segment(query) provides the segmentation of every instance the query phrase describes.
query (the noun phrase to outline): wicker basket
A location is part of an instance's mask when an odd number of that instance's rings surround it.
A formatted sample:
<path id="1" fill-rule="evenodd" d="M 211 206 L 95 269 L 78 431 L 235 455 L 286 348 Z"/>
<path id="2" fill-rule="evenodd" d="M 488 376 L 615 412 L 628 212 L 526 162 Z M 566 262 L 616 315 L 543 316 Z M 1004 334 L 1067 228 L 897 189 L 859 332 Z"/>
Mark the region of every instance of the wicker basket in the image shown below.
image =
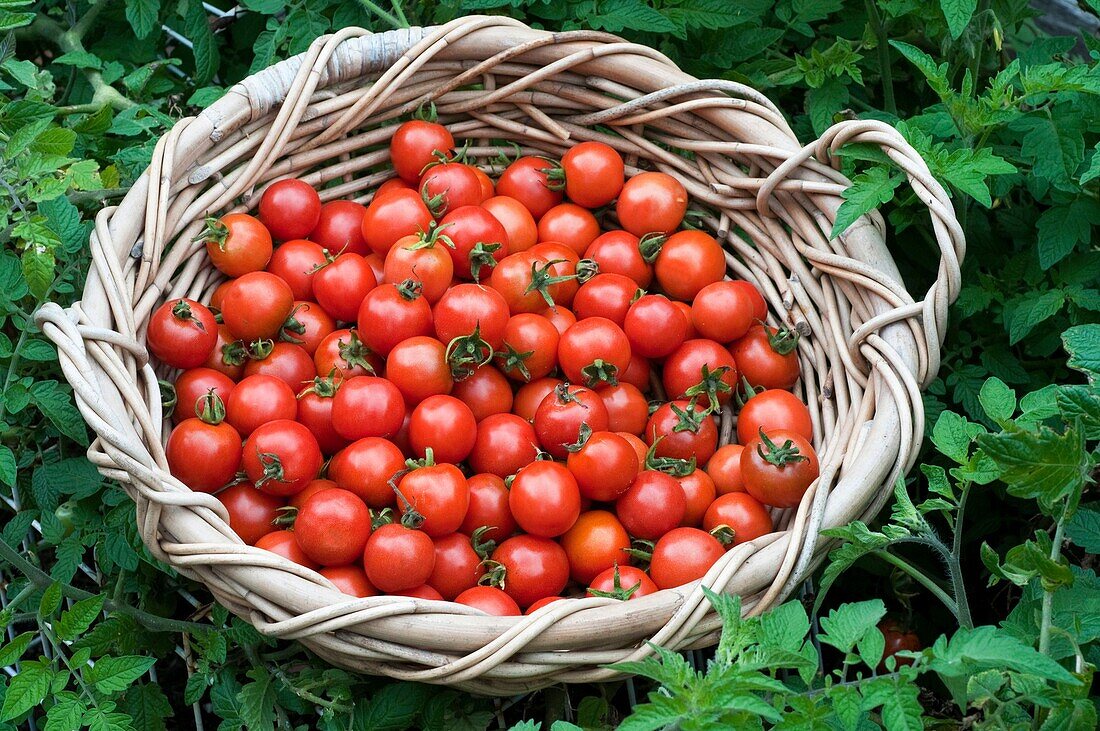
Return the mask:
<path id="1" fill-rule="evenodd" d="M 136 503 L 140 534 L 155 558 L 207 586 L 218 601 L 268 635 L 297 640 L 336 665 L 372 674 L 457 686 L 476 692 L 503 696 L 560 682 L 602 681 L 617 675 L 601 666 L 651 653 L 647 641 L 676 649 L 712 645 L 720 624 L 696 583 L 626 603 L 600 597 L 558 602 L 527 618 L 496 618 L 458 604 L 385 596 L 350 600 L 317 573 L 239 541 L 215 497 L 193 493 L 169 474 L 163 445 L 168 433 L 157 381 L 169 372 L 149 360 L 143 341 L 150 312 L 168 297 L 205 297 L 220 280 L 195 238 L 207 213 L 249 209 L 270 182 L 290 175 L 323 185 L 322 199 L 353 197 L 363 202 L 392 171 L 372 172 L 385 164 L 394 121 L 430 99 L 457 139 L 471 139 L 470 152 L 489 168 L 501 149 L 557 156 L 578 140 L 601 139 L 624 153 L 629 173 L 656 168 L 677 176 L 707 214 L 703 222 L 725 243 L 730 274 L 757 284 L 775 313 L 800 330 L 801 391 L 810 406 L 823 472 L 797 509 L 775 512 L 777 532 L 729 551 L 701 581 L 716 590 L 740 593 L 746 613 L 759 613 L 786 597 L 823 556 L 819 530 L 875 514 L 915 457 L 924 427 L 920 390 L 936 375 L 949 305 L 958 294 L 964 239 L 947 194 L 912 148 L 890 126 L 874 121 L 842 121 L 809 146 L 799 145 L 780 111 L 761 94 L 737 82 L 693 79 L 656 51 L 595 31 L 548 33 L 502 17 L 468 17 L 440 27 L 374 33 L 352 28 L 318 39 L 308 51 L 244 80 L 198 116 L 179 121 L 158 143 L 150 166 L 119 206 L 100 211 L 90 243 L 93 263 L 82 300 L 66 311 L 50 303 L 37 313 L 95 438 L 88 455 L 105 476 L 119 481 Z M 831 153 L 850 141 L 877 145 L 903 172 L 929 210 L 942 256 L 937 280 L 919 302 L 906 291 L 884 243 L 885 225 L 877 214 L 862 218 L 837 240 L 828 238 L 846 184 Z M 723 412 L 721 436 L 728 442 L 735 418 Z"/>

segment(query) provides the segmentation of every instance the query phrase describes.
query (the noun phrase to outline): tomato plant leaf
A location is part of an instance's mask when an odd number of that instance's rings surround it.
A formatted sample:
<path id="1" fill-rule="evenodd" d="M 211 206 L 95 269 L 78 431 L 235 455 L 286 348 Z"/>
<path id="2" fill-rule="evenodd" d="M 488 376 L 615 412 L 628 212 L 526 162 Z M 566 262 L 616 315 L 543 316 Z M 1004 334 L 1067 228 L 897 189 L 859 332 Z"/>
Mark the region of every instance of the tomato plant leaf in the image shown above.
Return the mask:
<path id="1" fill-rule="evenodd" d="M 253 681 L 244 685 L 239 692 L 239 709 L 240 717 L 247 728 L 259 731 L 268 731 L 274 729 L 276 691 L 270 674 L 262 668 L 254 668 L 246 674 Z"/>
<path id="2" fill-rule="evenodd" d="M 105 598 L 104 594 L 100 594 L 75 602 L 71 608 L 62 612 L 60 619 L 55 626 L 55 630 L 59 638 L 63 640 L 72 640 L 87 630 L 102 610 Z"/>
<path id="3" fill-rule="evenodd" d="M 1006 483 L 1009 493 L 1021 497 L 1036 499 L 1048 515 L 1056 502 L 1069 496 L 1084 485 L 1088 470 L 1083 435 L 1072 428 L 1061 434 L 1043 425 L 1034 430 L 1028 430 L 1010 423 L 1002 433 L 980 435 L 977 439 L 978 445 L 986 455 L 990 457 L 1000 470 L 999 478 Z"/>
<path id="4" fill-rule="evenodd" d="M 894 192 L 903 179 L 901 175 L 884 167 L 874 167 L 852 178 L 852 184 L 842 194 L 844 201 L 838 209 L 831 236 L 835 238 L 841 235 L 862 216 L 893 199 Z"/>
<path id="5" fill-rule="evenodd" d="M 11 448 L 5 445 L 0 445 L 0 483 L 11 486 L 15 484 L 17 476 L 17 462 L 14 453 Z"/>
<path id="6" fill-rule="evenodd" d="M 122 697 L 121 707 L 131 718 L 135 729 L 151 731 L 162 731 L 166 728 L 165 719 L 174 716 L 172 707 L 160 686 L 151 682 L 140 685 L 131 686 Z"/>
<path id="7" fill-rule="evenodd" d="M 1080 508 L 1071 518 L 1066 525 L 1066 534 L 1071 541 L 1085 550 L 1086 552 L 1096 554 L 1100 553 L 1100 510 L 1096 504 Z"/>
<path id="8" fill-rule="evenodd" d="M 160 9 L 160 0 L 126 0 L 125 15 L 138 38 L 146 38 L 156 26 Z"/>
<path id="9" fill-rule="evenodd" d="M 123 691 L 152 667 L 155 662 L 155 658 L 135 655 L 117 656 L 108 655 L 97 659 L 96 664 L 84 672 L 86 681 L 95 686 L 100 692 L 111 694 Z"/>
<path id="10" fill-rule="evenodd" d="M 1062 335 L 1062 341 L 1066 350 L 1070 355 L 1068 365 L 1085 373 L 1091 382 L 1095 382 L 1100 376 L 1100 324 L 1089 324 L 1076 326 L 1068 329 Z"/>
<path id="11" fill-rule="evenodd" d="M 819 637 L 820 641 L 830 645 L 845 653 L 851 652 L 857 643 L 871 630 L 878 631 L 875 626 L 886 615 L 886 606 L 880 598 L 866 601 L 845 604 L 829 612 L 828 616 L 820 618 L 822 633 Z"/>
<path id="12" fill-rule="evenodd" d="M 19 717 L 42 702 L 49 691 L 54 677 L 54 671 L 46 661 L 30 661 L 21 664 L 20 672 L 9 679 L 0 714 L 0 721 L 10 721 Z"/>
<path id="13" fill-rule="evenodd" d="M 1089 199 L 1077 199 L 1066 205 L 1055 206 L 1045 211 L 1037 220 L 1039 258 L 1041 266 L 1046 269 L 1061 261 L 1080 245 L 1087 246 L 1091 241 L 1091 227 L 1100 222 L 1100 205 Z"/>

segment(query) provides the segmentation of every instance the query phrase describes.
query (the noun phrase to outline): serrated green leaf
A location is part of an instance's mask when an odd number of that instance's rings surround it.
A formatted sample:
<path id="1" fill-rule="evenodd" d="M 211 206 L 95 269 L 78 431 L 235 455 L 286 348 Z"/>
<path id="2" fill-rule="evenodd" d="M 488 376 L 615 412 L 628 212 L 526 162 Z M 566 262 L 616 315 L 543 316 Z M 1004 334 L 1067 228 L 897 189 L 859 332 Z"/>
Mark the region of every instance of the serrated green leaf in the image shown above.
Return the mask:
<path id="1" fill-rule="evenodd" d="M 72 731 L 81 728 L 81 720 L 86 710 L 84 703 L 78 698 L 62 698 L 46 712 L 47 722 L 43 731 Z"/>
<path id="2" fill-rule="evenodd" d="M 1080 245 L 1087 246 L 1091 241 L 1091 226 L 1100 223 L 1100 205 L 1090 199 L 1081 198 L 1073 201 L 1066 205 L 1056 206 L 1044 211 L 1037 221 L 1039 261 L 1042 267 L 1047 269 L 1059 262 L 1071 253 Z"/>
<path id="3" fill-rule="evenodd" d="M 1060 115 L 1057 119 L 1045 113 L 1033 113 L 1010 122 L 1010 128 L 1023 133 L 1021 154 L 1032 163 L 1032 173 L 1058 187 L 1072 188 L 1072 177 L 1078 168 L 1084 155 L 1083 121 L 1074 115 Z"/>
<path id="4" fill-rule="evenodd" d="M 25 632 L 15 637 L 9 642 L 0 647 L 0 667 L 7 667 L 12 665 L 23 656 L 30 645 L 36 634 L 32 632 Z"/>
<path id="5" fill-rule="evenodd" d="M 940 0 L 940 6 L 946 19 L 952 39 L 958 39 L 969 23 L 977 7 L 977 0 Z"/>
<path id="6" fill-rule="evenodd" d="M 1087 386 L 1066 386 L 1059 389 L 1056 398 L 1056 403 L 1064 419 L 1069 423 L 1075 423 L 1082 432 L 1087 440 L 1093 440 L 1100 439 L 1100 391 L 1093 387 Z"/>
<path id="7" fill-rule="evenodd" d="M 1029 292 L 1016 300 L 1010 315 L 1007 319 L 1010 345 L 1014 345 L 1030 334 L 1035 327 L 1052 317 L 1062 309 L 1066 300 L 1065 293 L 1059 289 L 1036 292 Z"/>
<path id="8" fill-rule="evenodd" d="M 2 530 L 2 536 L 4 541 L 10 545 L 18 545 L 23 541 L 34 520 L 38 513 L 33 510 L 23 510 L 12 516 Z"/>
<path id="9" fill-rule="evenodd" d="M 934 643 L 930 668 L 942 677 L 964 677 L 980 670 L 1007 668 L 1057 682 L 1080 686 L 1080 681 L 1054 660 L 991 626 L 982 626 L 970 630 L 961 628 L 951 638 L 941 637 Z"/>
<path id="10" fill-rule="evenodd" d="M 99 69 L 102 65 L 102 60 L 95 55 L 86 51 L 72 51 L 61 55 L 54 59 L 53 63 L 64 65 L 68 65 L 84 69 Z"/>
<path id="11" fill-rule="evenodd" d="M 185 34 L 193 44 L 192 48 L 195 64 L 194 82 L 198 85 L 202 85 L 210 81 L 216 75 L 220 62 L 220 54 L 205 10 L 199 0 L 188 0 L 185 15 Z"/>
<path id="12" fill-rule="evenodd" d="M 153 683 L 148 683 L 140 685 L 133 686 L 128 689 L 122 699 L 121 707 L 131 718 L 135 731 L 162 731 L 166 728 L 165 719 L 174 716 L 172 707 L 160 686 Z"/>
<path id="13" fill-rule="evenodd" d="M 160 0 L 126 0 L 125 15 L 138 38 L 146 38 L 156 26 L 160 9 Z"/>
<path id="14" fill-rule="evenodd" d="M 271 677 L 263 668 L 254 668 L 245 674 L 253 681 L 243 686 L 239 693 L 240 706 L 239 711 L 241 720 L 250 731 L 269 731 L 274 729 L 276 693 Z"/>
<path id="15" fill-rule="evenodd" d="M 1100 553 L 1100 512 L 1094 504 L 1080 508 L 1071 518 L 1066 525 L 1066 535 L 1073 543 L 1079 546 L 1089 553 L 1096 554 Z"/>
<path id="16" fill-rule="evenodd" d="M 1065 498 L 1081 488 L 1087 475 L 1088 464 L 1082 435 L 1072 428 L 1060 434 L 1045 426 L 1030 431 L 1010 423 L 1004 432 L 979 436 L 977 440 L 982 451 L 991 458 L 1000 470 L 999 478 L 1007 484 L 1009 493 L 1019 497 L 1036 499 L 1048 515 L 1056 502 Z"/>
<path id="17" fill-rule="evenodd" d="M 1079 178 L 1079 182 L 1082 186 L 1100 177 L 1100 143 L 1097 143 L 1092 154 L 1089 165 Z"/>
<path id="18" fill-rule="evenodd" d="M 376 729 L 380 731 L 401 731 L 413 725 L 429 694 L 429 687 L 411 683 L 392 683 L 375 692 L 364 706 L 357 706 L 353 721 L 354 727 Z"/>
<path id="19" fill-rule="evenodd" d="M 1085 373 L 1091 382 L 1095 382 L 1100 375 L 1100 324 L 1072 326 L 1062 334 L 1062 341 L 1065 349 L 1070 355 L 1067 365 Z"/>
<path id="20" fill-rule="evenodd" d="M 52 248 L 38 244 L 31 244 L 24 252 L 21 259 L 24 278 L 32 294 L 41 299 L 46 295 L 53 281 L 56 262 Z"/>
<path id="21" fill-rule="evenodd" d="M 871 630 L 878 632 L 876 625 L 886 615 L 886 607 L 880 598 L 866 601 L 845 604 L 829 612 L 827 616 L 820 619 L 823 634 L 819 635 L 820 641 L 835 647 L 844 653 L 851 652 L 857 643 Z"/>
<path id="22" fill-rule="evenodd" d="M 20 351 L 22 357 L 27 361 L 40 362 L 46 362 L 55 361 L 57 357 L 57 352 L 54 346 L 47 341 L 38 339 L 28 339 L 24 344 Z"/>
<path id="23" fill-rule="evenodd" d="M 655 32 L 672 32 L 676 30 L 676 24 L 659 11 L 639 0 L 609 0 L 600 3 L 596 12 L 585 20 L 593 27 L 613 32 L 619 32 L 625 29 Z"/>
<path id="24" fill-rule="evenodd" d="M 99 615 L 102 610 L 105 597 L 101 594 L 76 601 L 71 608 L 62 612 L 60 619 L 55 625 L 55 630 L 59 638 L 63 640 L 72 640 L 85 631 Z"/>
<path id="25" fill-rule="evenodd" d="M 960 464 L 966 464 L 969 459 L 970 446 L 975 436 L 973 431 L 969 428 L 967 420 L 959 414 L 949 411 L 943 411 L 934 425 L 931 438 L 938 450 L 943 454 Z"/>
<path id="26" fill-rule="evenodd" d="M 56 381 L 37 381 L 30 389 L 35 403 L 39 409 L 61 433 L 80 444 L 84 445 L 88 444 L 86 425 L 75 406 L 71 394 Z"/>
<path id="27" fill-rule="evenodd" d="M 875 167 L 854 177 L 851 185 L 842 194 L 844 201 L 838 209 L 831 236 L 835 238 L 842 234 L 862 216 L 893 199 L 895 190 L 902 181 L 901 175 L 883 167 Z"/>
<path id="28" fill-rule="evenodd" d="M 983 385 L 979 393 L 979 399 L 983 409 L 989 418 L 995 422 L 1000 423 L 1009 420 L 1015 411 L 1016 405 L 1016 397 L 1014 391 L 998 378 L 994 377 L 987 380 Z"/>
<path id="29" fill-rule="evenodd" d="M 48 586 L 44 591 L 39 604 L 39 613 L 45 618 L 51 617 L 57 610 L 61 604 L 62 596 L 61 587 L 59 583 L 55 582 Z"/>
<path id="30" fill-rule="evenodd" d="M 1055 706 L 1050 711 L 1046 719 L 1040 727 L 1041 731 L 1076 731 L 1080 729 L 1093 729 L 1098 727 L 1098 712 L 1095 704 L 1089 699 L 1073 699 Z"/>
<path id="31" fill-rule="evenodd" d="M 9 679 L 0 716 L 0 721 L 10 721 L 20 717 L 28 711 L 42 703 L 50 689 L 54 674 L 50 664 L 35 662 L 27 662 L 22 664 L 20 672 Z"/>
<path id="32" fill-rule="evenodd" d="M 5 445 L 0 445 L 0 483 L 11 486 L 15 484 L 17 476 L 17 462 L 13 451 Z"/>
<path id="33" fill-rule="evenodd" d="M 947 76 L 949 65 L 945 62 L 939 65 L 926 53 L 915 46 L 901 41 L 892 40 L 888 43 L 897 50 L 923 74 L 933 90 L 943 96 L 949 87 Z"/>
<path id="34" fill-rule="evenodd" d="M 26 12 L 12 13 L 4 11 L 0 11 L 0 32 L 5 32 L 31 24 L 35 18 L 35 14 Z"/>
<path id="35" fill-rule="evenodd" d="M 123 656 L 105 656 L 98 659 L 93 667 L 85 671 L 84 675 L 86 681 L 93 685 L 101 692 L 109 694 L 117 693 L 125 690 L 152 667 L 156 663 L 156 658 L 134 655 Z"/>

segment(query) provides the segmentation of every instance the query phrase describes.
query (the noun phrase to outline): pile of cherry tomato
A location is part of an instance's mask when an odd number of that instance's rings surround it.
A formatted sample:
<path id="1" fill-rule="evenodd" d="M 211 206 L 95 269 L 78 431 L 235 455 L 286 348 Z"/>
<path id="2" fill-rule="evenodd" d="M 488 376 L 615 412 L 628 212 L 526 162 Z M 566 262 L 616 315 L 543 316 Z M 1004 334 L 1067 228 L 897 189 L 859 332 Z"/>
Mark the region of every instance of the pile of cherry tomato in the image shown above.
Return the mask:
<path id="1" fill-rule="evenodd" d="M 750 282 L 726 279 L 726 254 L 713 236 L 684 224 L 689 198 L 680 181 L 659 171 L 625 177 L 621 155 L 599 141 L 576 144 L 559 161 L 530 155 L 511 162 L 496 181 L 465 160 L 445 126 L 417 119 L 398 126 L 389 147 L 396 176 L 377 188 L 368 206 L 341 199 L 322 204 L 315 189 L 299 179 L 280 180 L 264 190 L 256 217 L 241 212 L 208 219 L 201 236 L 213 265 L 227 277 L 206 302 L 170 299 L 151 316 L 146 340 L 154 357 L 177 370 L 167 460 L 173 475 L 193 490 L 216 493 L 241 540 L 317 570 L 352 596 L 391 594 L 460 602 L 496 615 L 518 615 L 570 594 L 632 599 L 701 578 L 730 547 L 774 531 L 768 507 L 794 508 L 818 474 L 809 409 L 790 390 L 799 376 L 795 332 L 765 326 L 766 302 Z M 717 411 L 737 409 L 736 443 L 719 446 Z"/>

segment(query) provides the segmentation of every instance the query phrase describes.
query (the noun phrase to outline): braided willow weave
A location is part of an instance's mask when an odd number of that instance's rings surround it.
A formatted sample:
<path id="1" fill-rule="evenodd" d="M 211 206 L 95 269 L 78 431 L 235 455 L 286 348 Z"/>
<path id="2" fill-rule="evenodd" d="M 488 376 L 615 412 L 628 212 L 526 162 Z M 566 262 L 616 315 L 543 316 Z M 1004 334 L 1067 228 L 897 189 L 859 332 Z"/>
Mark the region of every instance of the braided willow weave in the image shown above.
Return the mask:
<path id="1" fill-rule="evenodd" d="M 819 530 L 875 514 L 915 457 L 923 431 L 921 392 L 938 370 L 948 307 L 958 294 L 964 239 L 947 194 L 897 131 L 878 121 L 841 121 L 810 146 L 800 146 L 780 111 L 759 92 L 731 81 L 693 79 L 656 51 L 596 31 L 546 33 L 502 17 L 468 17 L 440 27 L 373 33 L 353 27 L 319 39 L 306 52 L 246 79 L 196 117 L 181 120 L 159 140 L 150 166 L 119 206 L 100 211 L 90 241 L 92 264 L 82 301 L 67 310 L 46 304 L 37 319 L 54 343 L 81 412 L 96 435 L 88 454 L 103 474 L 119 482 L 135 502 L 139 532 L 155 558 L 207 586 L 220 602 L 270 636 L 297 640 L 336 665 L 370 673 L 460 687 L 501 696 L 561 682 L 601 681 L 617 677 L 605 664 L 647 656 L 647 641 L 675 649 L 712 645 L 721 626 L 699 586 L 742 595 L 744 611 L 756 615 L 785 598 L 822 557 Z M 220 280 L 195 238 L 206 214 L 253 209 L 267 184 L 294 175 L 323 188 L 321 198 L 368 201 L 374 188 L 393 173 L 385 165 L 394 122 L 430 100 L 457 140 L 470 140 L 469 154 L 487 169 L 499 172 L 500 152 L 558 156 L 580 140 L 601 140 L 624 154 L 628 175 L 646 169 L 664 170 L 684 182 L 707 227 L 725 244 L 730 275 L 755 283 L 780 319 L 801 331 L 799 393 L 810 405 L 822 473 L 798 508 L 774 512 L 778 532 L 730 550 L 701 581 L 625 603 L 600 597 L 556 602 L 530 617 L 494 618 L 462 605 L 400 597 L 348 598 L 317 573 L 241 542 L 229 527 L 223 506 L 211 495 L 193 493 L 169 474 L 163 446 L 170 427 L 163 417 L 157 378 L 171 375 L 149 358 L 143 342 L 150 313 L 168 297 L 206 298 Z M 918 302 L 906 290 L 884 243 L 885 223 L 877 213 L 862 218 L 837 240 L 828 238 L 846 184 L 833 153 L 853 141 L 878 146 L 899 167 L 930 212 L 941 259 L 937 279 Z M 731 438 L 735 417 L 727 411 L 720 420 L 723 442 Z"/>

